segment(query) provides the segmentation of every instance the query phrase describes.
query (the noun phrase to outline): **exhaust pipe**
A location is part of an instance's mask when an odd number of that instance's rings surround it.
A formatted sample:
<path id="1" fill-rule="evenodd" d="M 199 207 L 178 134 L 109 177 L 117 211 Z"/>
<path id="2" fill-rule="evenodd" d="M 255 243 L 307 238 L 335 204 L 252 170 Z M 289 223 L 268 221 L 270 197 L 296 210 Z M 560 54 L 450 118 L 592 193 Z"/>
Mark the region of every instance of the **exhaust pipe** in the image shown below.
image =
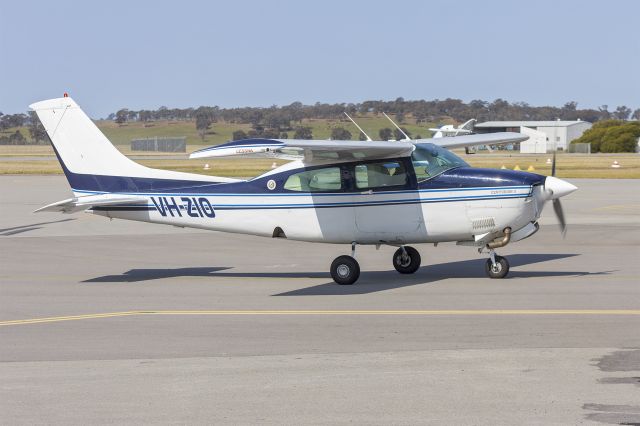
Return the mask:
<path id="1" fill-rule="evenodd" d="M 499 240 L 495 240 L 487 244 L 487 248 L 492 250 L 498 248 L 506 246 L 510 241 L 511 237 L 511 229 L 512 228 L 508 227 L 503 230 L 504 234 L 503 238 Z"/>

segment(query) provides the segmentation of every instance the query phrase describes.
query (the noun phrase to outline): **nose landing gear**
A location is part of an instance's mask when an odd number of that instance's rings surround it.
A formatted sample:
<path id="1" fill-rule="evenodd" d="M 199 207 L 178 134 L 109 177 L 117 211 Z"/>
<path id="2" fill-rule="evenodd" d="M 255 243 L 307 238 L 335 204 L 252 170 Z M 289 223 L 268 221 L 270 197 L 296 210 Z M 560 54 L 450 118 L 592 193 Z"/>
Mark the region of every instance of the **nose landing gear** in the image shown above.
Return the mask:
<path id="1" fill-rule="evenodd" d="M 510 265 L 506 258 L 501 256 L 497 255 L 493 249 L 490 249 L 490 258 L 486 262 L 485 267 L 485 271 L 488 276 L 493 279 L 497 279 L 504 278 L 508 274 Z"/>

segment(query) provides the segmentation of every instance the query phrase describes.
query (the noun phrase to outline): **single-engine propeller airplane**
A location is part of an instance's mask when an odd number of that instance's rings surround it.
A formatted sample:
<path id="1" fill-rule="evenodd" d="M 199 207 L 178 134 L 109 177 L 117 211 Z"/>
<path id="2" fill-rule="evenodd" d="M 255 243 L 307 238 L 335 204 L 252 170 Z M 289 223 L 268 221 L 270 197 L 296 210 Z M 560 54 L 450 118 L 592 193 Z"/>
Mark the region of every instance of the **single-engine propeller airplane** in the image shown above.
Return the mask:
<path id="1" fill-rule="evenodd" d="M 392 246 L 397 248 L 392 258 L 394 268 L 403 275 L 417 272 L 421 262 L 419 251 L 406 244 L 451 242 L 474 247 L 488 254 L 485 270 L 490 278 L 504 278 L 510 270 L 507 259 L 496 254 L 496 249 L 531 236 L 538 230 L 537 221 L 546 202 L 552 200 L 563 231 L 567 228 L 559 199 L 577 189 L 574 185 L 554 177 L 516 171 L 473 168 L 447 149 L 479 145 L 515 143 L 526 140 L 527 136 L 517 133 L 478 134 L 436 139 L 389 141 L 354 141 L 259 139 L 234 141 L 193 152 L 191 158 L 238 156 L 280 158 L 290 161 L 257 177 L 244 180 L 146 168 L 122 155 L 72 99 L 65 97 L 37 102 L 30 106 L 36 113 L 47 131 L 74 196 L 36 210 L 69 213 L 86 211 L 107 217 L 303 241 L 351 245 L 351 254 L 337 257 L 329 267 L 334 281 L 339 284 L 353 284 L 361 273 L 355 257 L 356 245 Z"/>

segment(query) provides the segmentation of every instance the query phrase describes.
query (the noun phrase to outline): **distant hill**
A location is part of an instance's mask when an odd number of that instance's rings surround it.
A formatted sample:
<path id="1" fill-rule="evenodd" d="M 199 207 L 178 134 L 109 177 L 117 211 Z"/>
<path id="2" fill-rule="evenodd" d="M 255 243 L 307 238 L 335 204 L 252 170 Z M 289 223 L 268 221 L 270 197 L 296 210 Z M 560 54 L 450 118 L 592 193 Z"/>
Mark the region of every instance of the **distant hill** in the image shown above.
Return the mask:
<path id="1" fill-rule="evenodd" d="M 141 138 L 186 136 L 188 145 L 217 144 L 232 140 L 234 131 L 241 130 L 247 133 L 252 130 L 252 124 L 243 124 L 223 122 L 214 122 L 202 141 L 196 129 L 194 121 L 174 121 L 164 120 L 144 123 L 136 121 L 124 123 L 120 125 L 110 120 L 100 120 L 95 123 L 115 145 L 128 144 L 133 139 Z M 278 133 L 286 133 L 289 138 L 293 138 L 296 127 L 310 127 L 314 139 L 329 139 L 333 129 L 339 127 L 348 130 L 354 140 L 358 139 L 359 131 L 350 121 L 338 119 L 304 119 L 297 123 L 292 123 L 291 127 L 287 129 L 281 129 Z M 380 129 L 386 128 L 393 129 L 393 125 L 382 116 L 357 117 L 356 121 L 372 139 L 378 139 Z M 412 137 L 419 136 L 426 138 L 431 137 L 430 127 L 434 127 L 437 123 L 427 122 L 417 123 L 412 119 L 400 125 L 408 131 Z M 446 122 L 437 124 L 451 123 L 454 121 L 449 118 Z"/>

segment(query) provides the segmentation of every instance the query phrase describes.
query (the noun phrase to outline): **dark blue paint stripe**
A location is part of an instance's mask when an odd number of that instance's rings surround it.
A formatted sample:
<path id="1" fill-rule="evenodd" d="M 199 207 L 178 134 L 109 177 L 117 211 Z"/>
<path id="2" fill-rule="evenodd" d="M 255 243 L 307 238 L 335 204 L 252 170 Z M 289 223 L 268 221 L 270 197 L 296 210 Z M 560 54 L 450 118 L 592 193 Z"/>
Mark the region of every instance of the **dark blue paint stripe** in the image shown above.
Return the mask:
<path id="1" fill-rule="evenodd" d="M 138 192 L 116 192 L 120 195 L 164 196 L 186 196 L 223 197 L 295 197 L 303 196 L 308 197 L 319 197 L 370 196 L 375 195 L 377 196 L 403 194 L 430 193 L 493 190 L 522 189 L 529 189 L 529 195 L 533 187 L 525 185 L 521 186 L 482 187 L 466 188 L 434 189 L 406 190 L 407 191 L 383 191 L 370 193 L 366 192 L 330 193 L 313 193 L 309 192 L 299 193 L 294 192 L 290 193 L 272 193 L 268 192 L 260 193 L 176 193 L 161 192 L 163 193 Z M 111 193 L 113 192 L 103 192 L 72 189 L 75 192 L 94 195 Z"/>
<path id="2" fill-rule="evenodd" d="M 251 210 L 278 209 L 282 210 L 293 209 L 325 208 L 364 207 L 413 204 L 424 204 L 448 202 L 492 200 L 527 198 L 527 195 L 517 194 L 512 195 L 467 197 L 458 197 L 427 199 L 415 199 L 393 200 L 378 202 L 374 201 L 368 202 L 321 203 L 315 204 L 275 204 L 271 205 L 265 204 L 229 204 L 213 205 L 214 210 Z M 110 211 L 153 211 L 157 209 L 154 205 L 140 206 L 103 206 L 95 207 L 89 210 Z"/>

